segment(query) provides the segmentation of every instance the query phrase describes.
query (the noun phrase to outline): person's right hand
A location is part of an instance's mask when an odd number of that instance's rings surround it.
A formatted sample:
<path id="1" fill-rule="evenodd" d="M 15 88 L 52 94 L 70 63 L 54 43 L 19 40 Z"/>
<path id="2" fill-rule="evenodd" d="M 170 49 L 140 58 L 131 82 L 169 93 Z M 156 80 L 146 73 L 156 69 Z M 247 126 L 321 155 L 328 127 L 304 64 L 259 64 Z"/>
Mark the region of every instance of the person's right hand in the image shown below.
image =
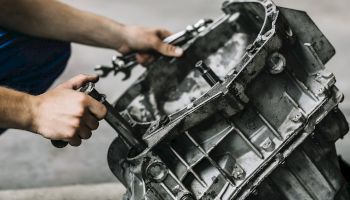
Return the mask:
<path id="1" fill-rule="evenodd" d="M 33 113 L 31 131 L 39 134 L 48 139 L 55 140 L 62 140 L 68 142 L 73 146 L 79 146 L 82 139 L 89 139 L 92 134 L 91 130 L 96 130 L 99 125 L 99 121 L 104 118 L 107 112 L 105 106 L 91 97 L 83 93 L 76 91 L 78 89 L 84 84 L 88 82 L 95 82 L 99 79 L 94 76 L 79 75 L 51 90 L 39 96 L 34 97 L 33 104 Z"/>
<path id="2" fill-rule="evenodd" d="M 151 62 L 154 58 L 151 51 L 154 51 L 166 56 L 175 57 L 179 57 L 183 55 L 183 49 L 167 43 L 163 42 L 165 38 L 171 35 L 171 32 L 165 29 L 161 28 L 150 28 L 135 26 L 123 26 L 124 43 L 116 50 L 123 54 L 127 54 L 131 52 L 139 52 L 136 56 L 137 61 L 142 64 L 146 64 Z"/>

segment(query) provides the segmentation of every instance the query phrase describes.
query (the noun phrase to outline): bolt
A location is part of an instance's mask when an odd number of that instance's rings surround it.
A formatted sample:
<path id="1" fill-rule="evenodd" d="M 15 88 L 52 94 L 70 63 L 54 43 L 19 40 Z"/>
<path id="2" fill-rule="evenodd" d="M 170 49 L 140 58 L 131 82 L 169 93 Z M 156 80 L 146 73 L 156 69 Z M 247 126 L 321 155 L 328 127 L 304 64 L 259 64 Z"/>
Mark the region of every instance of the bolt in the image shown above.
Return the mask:
<path id="1" fill-rule="evenodd" d="M 155 182 L 159 182 L 163 181 L 165 177 L 166 177 L 168 172 L 166 167 L 163 163 L 159 162 L 155 162 L 151 164 L 146 168 L 146 174 L 148 178 Z"/>
<path id="2" fill-rule="evenodd" d="M 303 116 L 301 113 L 299 113 L 295 115 L 292 119 L 292 121 L 296 123 L 301 121 Z"/>
<path id="3" fill-rule="evenodd" d="M 320 97 L 324 95 L 325 91 L 325 88 L 319 88 L 317 91 L 317 95 Z"/>
<path id="4" fill-rule="evenodd" d="M 252 195 L 257 196 L 259 195 L 257 194 L 259 194 L 257 189 L 255 187 L 252 192 Z"/>
<path id="5" fill-rule="evenodd" d="M 159 123 L 161 123 L 159 124 L 163 126 L 169 123 L 170 121 L 170 120 L 169 116 L 165 115 L 167 116 L 162 116 Z"/>
<path id="6" fill-rule="evenodd" d="M 188 110 L 193 108 L 194 104 L 193 103 L 189 103 L 191 104 L 188 104 L 187 108 Z"/>
<path id="7" fill-rule="evenodd" d="M 322 73 L 323 78 L 328 79 L 332 78 L 333 76 L 334 78 L 334 74 L 330 72 L 324 71 L 323 70 L 323 75 Z"/>
<path id="8" fill-rule="evenodd" d="M 323 77 L 324 76 L 320 73 L 317 73 L 316 76 L 317 79 L 322 79 Z"/>
<path id="9" fill-rule="evenodd" d="M 245 177 L 245 173 L 244 171 L 240 166 L 236 165 L 235 166 L 233 170 L 232 176 L 236 179 L 239 180 L 243 180 Z"/>
<path id="10" fill-rule="evenodd" d="M 254 46 L 252 45 L 254 44 L 250 44 L 246 47 L 246 51 L 251 51 Z"/>
<path id="11" fill-rule="evenodd" d="M 283 160 L 285 159 L 283 155 L 284 154 L 278 153 L 275 157 L 276 161 L 280 162 L 278 163 L 280 164 L 284 164 L 285 161 Z"/>
<path id="12" fill-rule="evenodd" d="M 153 126 L 152 124 L 149 130 L 152 132 L 153 131 L 158 127 L 157 124 L 153 124 Z"/>
<path id="13" fill-rule="evenodd" d="M 211 68 L 206 65 L 202 60 L 201 60 L 196 63 L 195 68 L 200 72 L 202 76 L 210 86 L 213 86 L 219 82 L 221 82 L 220 78 L 213 72 Z"/>
<path id="14" fill-rule="evenodd" d="M 193 196 L 190 194 L 184 194 L 186 195 L 182 196 L 180 200 L 194 200 Z"/>
<path id="15" fill-rule="evenodd" d="M 256 45 L 254 46 L 262 46 L 266 40 L 268 38 L 263 37 L 265 36 L 259 35 L 256 40 Z"/>
<path id="16" fill-rule="evenodd" d="M 261 146 L 261 148 L 265 150 L 267 152 L 272 152 L 275 148 L 275 143 L 269 138 L 267 138 L 263 143 Z"/>

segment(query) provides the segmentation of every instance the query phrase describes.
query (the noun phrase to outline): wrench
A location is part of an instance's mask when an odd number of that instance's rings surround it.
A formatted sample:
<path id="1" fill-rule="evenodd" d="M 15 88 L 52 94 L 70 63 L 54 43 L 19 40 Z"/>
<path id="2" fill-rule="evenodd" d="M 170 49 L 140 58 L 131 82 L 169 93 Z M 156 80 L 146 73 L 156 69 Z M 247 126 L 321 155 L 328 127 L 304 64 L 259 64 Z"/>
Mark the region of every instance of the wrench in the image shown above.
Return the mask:
<path id="1" fill-rule="evenodd" d="M 134 137 L 132 128 L 128 122 L 118 113 L 110 103 L 106 101 L 105 95 L 100 94 L 94 87 L 94 84 L 90 82 L 83 86 L 80 90 L 80 92 L 82 92 L 92 97 L 106 106 L 107 110 L 107 114 L 105 118 L 105 119 L 109 124 L 119 135 L 126 143 L 129 147 L 138 149 L 143 147 L 145 146 L 142 141 L 140 141 L 135 137 Z M 57 140 L 52 140 L 51 142 L 55 147 L 59 148 L 63 148 L 67 146 L 68 142 Z"/>
<path id="2" fill-rule="evenodd" d="M 123 72 L 124 76 L 123 81 L 129 79 L 131 75 L 131 71 L 139 64 L 136 58 L 137 53 L 135 51 L 124 56 L 114 56 L 112 62 L 112 67 L 100 65 L 95 68 L 95 71 L 101 71 L 100 77 L 104 78 L 108 76 L 112 72 L 116 75 Z M 177 33 L 170 36 L 163 40 L 163 42 L 177 46 L 182 45 L 188 41 L 193 38 L 202 31 L 210 24 L 214 21 L 210 19 L 202 19 L 195 24 L 187 27 L 186 30 Z"/>

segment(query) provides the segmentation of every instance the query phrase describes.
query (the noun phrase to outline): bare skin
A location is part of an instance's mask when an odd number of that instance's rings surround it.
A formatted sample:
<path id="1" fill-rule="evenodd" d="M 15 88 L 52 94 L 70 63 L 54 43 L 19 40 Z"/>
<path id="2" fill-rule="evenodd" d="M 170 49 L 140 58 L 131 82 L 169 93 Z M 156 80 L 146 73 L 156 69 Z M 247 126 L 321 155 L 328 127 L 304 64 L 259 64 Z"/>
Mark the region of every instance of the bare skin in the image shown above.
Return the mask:
<path id="1" fill-rule="evenodd" d="M 124 54 L 133 51 L 142 52 L 136 57 L 140 63 L 145 63 L 152 59 L 146 51 L 155 51 L 167 56 L 179 57 L 183 53 L 181 49 L 174 46 L 163 43 L 162 40 L 166 37 L 170 35 L 169 31 L 163 29 L 132 26 L 127 26 L 107 18 L 73 8 L 58 1 L 52 0 L 10 0 L 12 1 L 0 0 L 0 26 L 30 35 L 45 38 L 72 42 L 113 49 Z M 73 146 L 79 146 L 82 139 L 88 139 L 92 136 L 92 131 L 97 129 L 99 122 L 106 114 L 106 108 L 100 103 L 88 96 L 75 91 L 85 83 L 91 81 L 97 81 L 97 77 L 83 75 L 79 75 L 51 90 L 39 96 L 34 96 L 9 89 L 0 86 L 0 128 L 11 128 L 27 130 L 31 132 L 37 133 L 48 139 L 61 140 L 67 141 Z"/>

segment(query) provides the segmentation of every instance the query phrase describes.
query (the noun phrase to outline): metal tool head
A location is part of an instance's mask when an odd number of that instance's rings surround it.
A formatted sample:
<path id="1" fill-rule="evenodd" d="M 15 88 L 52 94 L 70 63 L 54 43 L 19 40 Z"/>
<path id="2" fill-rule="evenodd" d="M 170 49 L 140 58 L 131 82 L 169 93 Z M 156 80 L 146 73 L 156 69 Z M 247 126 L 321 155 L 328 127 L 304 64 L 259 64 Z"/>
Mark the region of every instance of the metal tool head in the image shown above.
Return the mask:
<path id="1" fill-rule="evenodd" d="M 99 77 L 103 78 L 107 77 L 112 71 L 116 75 L 120 73 L 124 73 L 124 77 L 122 80 L 124 81 L 130 78 L 131 74 L 133 68 L 139 64 L 136 59 L 137 53 L 132 51 L 131 53 L 121 56 L 114 56 L 112 59 L 112 66 L 108 66 L 100 65 L 95 68 L 95 71 L 100 71 Z M 204 30 L 207 26 L 214 21 L 210 19 L 200 19 L 196 24 L 188 26 L 185 30 L 172 35 L 163 40 L 163 42 L 174 45 L 178 46 L 182 45 L 193 38 L 199 33 Z"/>
<path id="2" fill-rule="evenodd" d="M 115 70 L 114 74 L 117 75 L 118 73 L 122 73 L 124 74 L 124 78 L 121 79 L 124 81 L 128 80 L 131 76 L 131 69 L 125 68 L 121 68 L 116 70 Z"/>
<path id="3" fill-rule="evenodd" d="M 120 73 L 122 73 L 124 74 L 124 78 L 122 80 L 124 81 L 130 78 L 132 69 L 136 66 L 138 65 L 138 63 L 136 59 L 136 53 L 132 53 L 125 56 L 114 56 L 112 60 L 112 63 L 114 67 L 114 75 L 116 75 Z"/>
<path id="4" fill-rule="evenodd" d="M 114 68 L 110 66 L 100 65 L 96 66 L 94 69 L 94 71 L 99 72 L 98 75 L 98 76 L 102 78 L 106 78 L 113 70 L 114 72 Z"/>
<path id="5" fill-rule="evenodd" d="M 120 73 L 123 73 L 124 74 L 124 78 L 122 80 L 124 81 L 130 78 L 132 69 L 138 64 L 136 60 L 136 55 L 135 53 L 124 56 L 114 56 L 112 60 L 112 66 L 98 65 L 99 66 L 95 67 L 95 71 L 100 72 L 98 75 L 100 76 L 98 77 L 104 78 L 108 76 L 109 74 L 113 72 L 114 75 L 116 75 Z"/>

